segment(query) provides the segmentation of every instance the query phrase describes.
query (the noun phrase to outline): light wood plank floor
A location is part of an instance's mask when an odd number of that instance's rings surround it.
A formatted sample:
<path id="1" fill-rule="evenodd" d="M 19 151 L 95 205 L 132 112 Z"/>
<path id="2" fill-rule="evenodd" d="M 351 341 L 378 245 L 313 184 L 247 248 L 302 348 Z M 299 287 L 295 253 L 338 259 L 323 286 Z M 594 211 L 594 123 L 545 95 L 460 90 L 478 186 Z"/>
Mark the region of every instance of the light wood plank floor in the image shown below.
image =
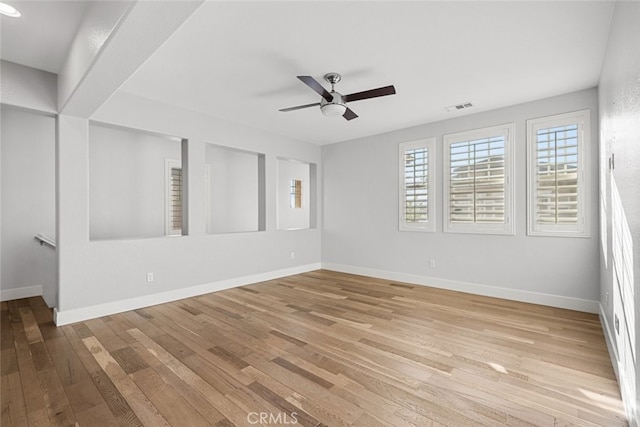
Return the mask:
<path id="1" fill-rule="evenodd" d="M 1 426 L 52 425 L 108 426 L 112 425 L 237 426 L 265 425 L 340 426 L 477 426 L 626 426 L 617 385 L 597 315 L 513 302 L 326 271 L 317 271 L 56 328 L 41 297 L 1 303 Z"/>

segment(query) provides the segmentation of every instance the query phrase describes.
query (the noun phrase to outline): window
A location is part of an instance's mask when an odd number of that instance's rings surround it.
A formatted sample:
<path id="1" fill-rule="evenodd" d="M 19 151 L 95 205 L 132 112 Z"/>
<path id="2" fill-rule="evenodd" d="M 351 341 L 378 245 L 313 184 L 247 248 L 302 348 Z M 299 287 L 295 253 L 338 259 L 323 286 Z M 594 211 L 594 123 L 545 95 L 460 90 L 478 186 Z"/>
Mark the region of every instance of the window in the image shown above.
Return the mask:
<path id="1" fill-rule="evenodd" d="M 512 234 L 514 229 L 512 216 L 513 210 L 513 186 L 512 159 L 514 124 L 498 126 L 444 136 L 444 202 L 445 232 Z"/>
<path id="2" fill-rule="evenodd" d="M 290 182 L 290 208 L 302 208 L 302 181 L 297 179 L 292 179 Z"/>
<path id="3" fill-rule="evenodd" d="M 400 196 L 399 205 L 400 230 L 407 231 L 435 231 L 435 215 L 434 211 L 435 195 L 434 163 L 435 137 L 423 140 L 401 143 L 399 147 Z"/>
<path id="4" fill-rule="evenodd" d="M 183 210 L 182 206 L 183 202 L 183 189 L 182 168 L 180 162 L 173 160 L 166 160 L 167 182 L 167 196 L 166 235 L 182 235 L 182 230 Z"/>
<path id="5" fill-rule="evenodd" d="M 585 168 L 587 152 L 586 148 L 586 137 L 589 127 L 589 111 L 578 112 L 537 119 L 528 121 L 528 159 L 529 165 L 528 188 L 529 205 L 528 220 L 528 234 L 533 235 L 544 235 L 587 236 L 587 228 L 585 211 L 586 203 L 586 191 Z"/>

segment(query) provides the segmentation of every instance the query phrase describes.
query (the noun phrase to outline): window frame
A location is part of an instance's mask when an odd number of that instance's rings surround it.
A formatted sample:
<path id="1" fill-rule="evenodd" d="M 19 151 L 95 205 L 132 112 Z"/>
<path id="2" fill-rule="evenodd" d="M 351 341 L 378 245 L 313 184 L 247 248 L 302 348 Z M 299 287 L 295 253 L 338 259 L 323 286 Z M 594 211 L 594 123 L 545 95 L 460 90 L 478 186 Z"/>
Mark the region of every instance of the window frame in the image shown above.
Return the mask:
<path id="1" fill-rule="evenodd" d="M 443 135 L 443 212 L 444 232 L 470 234 L 488 234 L 515 235 L 515 198 L 514 194 L 515 182 L 514 164 L 515 160 L 515 123 L 509 123 L 500 125 L 492 126 Z M 451 144 L 480 140 L 497 136 L 504 136 L 504 223 L 454 223 L 450 220 L 451 208 L 450 193 L 451 175 Z"/>
<path id="2" fill-rule="evenodd" d="M 584 237 L 590 237 L 590 217 L 587 211 L 590 204 L 590 196 L 588 190 L 590 179 L 588 166 L 590 157 L 589 149 L 590 139 L 590 109 L 548 116 L 527 120 L 527 234 L 531 236 Z M 537 214 L 536 210 L 537 190 L 536 180 L 537 174 L 537 130 L 542 129 L 571 125 L 576 124 L 578 128 L 578 140 L 577 145 L 578 158 L 577 165 L 578 169 L 577 176 L 577 200 L 578 220 L 576 224 L 538 224 L 536 220 Z"/>
<path id="3" fill-rule="evenodd" d="M 398 159 L 399 171 L 399 231 L 436 232 L 436 175 L 435 170 L 436 166 L 435 162 L 436 156 L 436 137 L 431 137 L 423 139 L 399 143 L 399 155 Z M 422 223 L 407 223 L 405 219 L 406 196 L 405 173 L 405 151 L 422 148 L 428 150 L 427 169 L 427 177 L 428 181 L 427 192 L 428 196 L 427 203 L 427 221 Z"/>

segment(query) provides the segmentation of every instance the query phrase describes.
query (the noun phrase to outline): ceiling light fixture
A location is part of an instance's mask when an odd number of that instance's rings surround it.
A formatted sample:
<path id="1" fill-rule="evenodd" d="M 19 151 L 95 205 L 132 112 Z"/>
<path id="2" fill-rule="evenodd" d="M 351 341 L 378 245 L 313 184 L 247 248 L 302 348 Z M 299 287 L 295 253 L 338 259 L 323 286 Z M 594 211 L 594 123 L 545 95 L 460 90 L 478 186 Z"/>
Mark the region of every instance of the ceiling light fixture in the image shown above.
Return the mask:
<path id="1" fill-rule="evenodd" d="M 21 14 L 17 9 L 10 5 L 5 3 L 0 2 L 0 14 L 11 17 L 16 17 L 16 18 L 21 16 Z"/>
<path id="2" fill-rule="evenodd" d="M 327 103 L 323 105 L 322 104 L 321 109 L 322 113 L 326 116 L 335 117 L 344 115 L 344 114 L 346 110 L 346 106 L 343 104 L 339 104 Z"/>

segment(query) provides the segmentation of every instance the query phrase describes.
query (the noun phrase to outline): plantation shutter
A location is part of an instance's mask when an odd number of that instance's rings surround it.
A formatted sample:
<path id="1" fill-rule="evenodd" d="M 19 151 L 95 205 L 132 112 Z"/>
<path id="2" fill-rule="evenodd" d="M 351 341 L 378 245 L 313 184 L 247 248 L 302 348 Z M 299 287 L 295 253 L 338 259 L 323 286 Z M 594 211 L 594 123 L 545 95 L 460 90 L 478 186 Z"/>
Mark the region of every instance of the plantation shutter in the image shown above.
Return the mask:
<path id="1" fill-rule="evenodd" d="M 405 223 L 425 223 L 430 220 L 428 207 L 429 201 L 429 151 L 427 147 L 419 147 L 421 148 L 407 149 L 404 153 L 404 211 L 403 215 Z"/>
<path id="2" fill-rule="evenodd" d="M 291 208 L 302 208 L 302 180 L 292 179 L 290 182 L 290 204 Z"/>
<path id="3" fill-rule="evenodd" d="M 537 224 L 575 224 L 579 221 L 578 176 L 578 127 L 575 123 L 571 125 L 540 129 L 536 133 L 536 198 L 535 219 Z"/>
<path id="4" fill-rule="evenodd" d="M 182 224 L 182 169 L 177 167 L 171 167 L 170 178 L 170 204 L 169 208 L 170 216 L 170 234 L 181 234 Z"/>
<path id="5" fill-rule="evenodd" d="M 449 147 L 450 153 L 449 206 L 449 222 L 454 223 L 505 223 L 505 190 L 506 186 L 505 173 L 505 139 L 504 135 L 485 138 L 451 143 Z"/>

